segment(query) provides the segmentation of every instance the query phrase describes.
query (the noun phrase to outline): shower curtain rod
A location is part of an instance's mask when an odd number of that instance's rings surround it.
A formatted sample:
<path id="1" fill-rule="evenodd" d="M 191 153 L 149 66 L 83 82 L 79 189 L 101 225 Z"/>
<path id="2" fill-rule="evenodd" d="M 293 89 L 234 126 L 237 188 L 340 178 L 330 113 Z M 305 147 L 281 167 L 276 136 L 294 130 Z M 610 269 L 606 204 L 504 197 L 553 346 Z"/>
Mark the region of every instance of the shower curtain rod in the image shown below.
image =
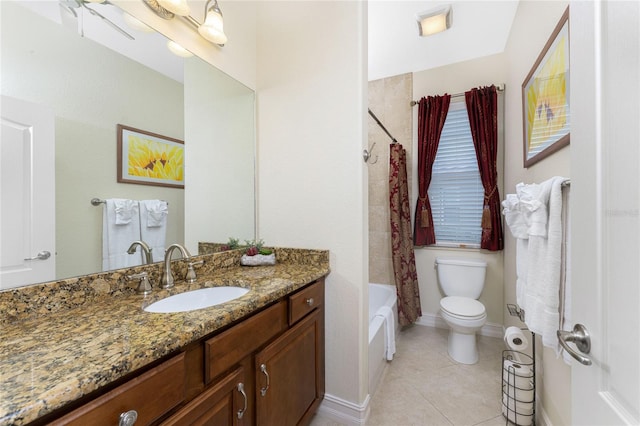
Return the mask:
<path id="1" fill-rule="evenodd" d="M 392 140 L 394 144 L 399 142 L 394 138 L 380 121 L 377 117 L 371 110 L 372 109 L 368 109 L 368 112 L 376 122 L 382 129 Z"/>
<path id="2" fill-rule="evenodd" d="M 504 91 L 505 87 L 504 88 L 504 84 L 497 84 L 496 87 L 497 91 L 500 92 Z M 460 93 L 452 94 L 451 97 L 454 98 L 463 96 L 466 94 L 464 92 Z M 411 100 L 410 105 L 412 107 L 418 104 L 418 101 Z"/>

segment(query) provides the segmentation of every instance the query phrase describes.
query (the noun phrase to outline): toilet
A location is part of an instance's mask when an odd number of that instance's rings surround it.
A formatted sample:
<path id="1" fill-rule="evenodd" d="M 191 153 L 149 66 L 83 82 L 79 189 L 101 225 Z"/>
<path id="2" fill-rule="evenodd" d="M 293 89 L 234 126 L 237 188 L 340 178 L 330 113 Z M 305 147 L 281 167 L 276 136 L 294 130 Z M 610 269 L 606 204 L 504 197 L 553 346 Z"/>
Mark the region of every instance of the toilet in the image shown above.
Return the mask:
<path id="1" fill-rule="evenodd" d="M 440 313 L 450 329 L 448 340 L 448 352 L 451 358 L 457 362 L 464 364 L 475 364 L 478 360 L 478 352 L 476 342 L 476 332 L 485 324 L 487 316 L 485 306 L 477 300 L 481 294 L 484 286 L 487 263 L 481 260 L 457 258 L 436 258 L 435 265 L 439 282 L 445 297 L 440 300 Z"/>

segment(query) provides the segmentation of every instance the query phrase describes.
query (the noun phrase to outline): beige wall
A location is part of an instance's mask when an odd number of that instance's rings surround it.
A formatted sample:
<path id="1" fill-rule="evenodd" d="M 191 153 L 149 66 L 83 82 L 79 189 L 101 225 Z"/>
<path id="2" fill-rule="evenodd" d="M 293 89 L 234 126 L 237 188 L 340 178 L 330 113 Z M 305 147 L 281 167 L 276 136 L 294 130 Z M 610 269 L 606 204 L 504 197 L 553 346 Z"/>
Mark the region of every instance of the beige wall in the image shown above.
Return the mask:
<path id="1" fill-rule="evenodd" d="M 527 169 L 523 168 L 523 160 L 521 86 L 565 9 L 568 2 L 549 2 L 521 1 L 516 16 L 505 52 L 507 59 L 507 87 L 514 89 L 506 91 L 506 137 L 505 186 L 508 192 L 513 192 L 517 183 L 540 182 L 556 175 L 570 176 L 570 153 L 568 147 L 547 158 Z M 543 410 L 536 412 L 548 419 L 554 425 L 571 425 L 571 369 L 548 348 L 543 348 L 538 338 L 536 361 L 537 365 L 537 393 Z M 507 230 L 504 250 L 505 303 L 515 303 L 515 283 L 516 279 L 515 264 L 515 240 Z M 510 317 L 505 309 L 505 325 L 524 325 L 516 319 Z"/>
<path id="2" fill-rule="evenodd" d="M 369 149 L 375 144 L 371 153 L 372 157 L 367 164 L 368 176 L 369 247 L 369 282 L 395 285 L 391 255 L 391 240 L 389 210 L 389 147 L 392 142 L 388 135 L 382 130 L 372 117 L 368 117 L 368 143 Z M 394 138 L 403 146 L 407 153 L 407 174 L 410 180 L 412 173 L 413 144 L 412 137 L 412 110 L 409 103 L 412 95 L 412 74 L 405 74 L 373 81 L 368 83 L 368 106 Z"/>
<path id="3" fill-rule="evenodd" d="M 326 404 L 337 398 L 358 410 L 367 397 L 367 331 L 366 316 L 368 252 L 366 197 L 366 173 L 361 151 L 366 147 L 366 17 L 366 2 L 303 1 L 258 3 L 257 93 L 259 233 L 269 245 L 330 249 L 331 270 L 326 283 Z M 310 21 L 317 28 L 330 28 L 330 31 L 309 31 Z"/>

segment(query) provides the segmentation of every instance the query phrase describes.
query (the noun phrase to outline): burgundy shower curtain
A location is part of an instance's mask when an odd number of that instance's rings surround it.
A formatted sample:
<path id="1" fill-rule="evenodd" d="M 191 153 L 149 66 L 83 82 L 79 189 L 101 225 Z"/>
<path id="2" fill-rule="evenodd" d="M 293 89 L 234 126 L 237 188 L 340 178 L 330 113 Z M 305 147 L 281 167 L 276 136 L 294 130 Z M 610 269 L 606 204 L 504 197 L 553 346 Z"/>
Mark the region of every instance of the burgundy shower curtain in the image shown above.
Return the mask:
<path id="1" fill-rule="evenodd" d="M 498 114 L 497 91 L 495 86 L 475 88 L 465 93 L 465 98 L 472 136 L 473 140 L 482 183 L 484 188 L 484 200 L 482 220 L 481 224 L 482 228 L 481 248 L 493 251 L 502 250 L 504 245 L 502 223 L 500 213 L 500 198 L 497 183 L 497 158 L 498 136 L 497 116 Z"/>
<path id="2" fill-rule="evenodd" d="M 436 240 L 432 219 L 431 208 L 428 196 L 428 189 L 430 184 L 433 164 L 435 160 L 441 134 L 446 118 L 450 102 L 450 95 L 424 97 L 419 101 L 418 120 L 418 172 L 419 196 L 416 204 L 414 228 L 414 246 L 421 246 L 435 244 Z"/>
<path id="3" fill-rule="evenodd" d="M 413 245 L 411 238 L 411 211 L 409 199 L 409 192 L 406 167 L 406 152 L 401 144 L 395 143 L 390 145 L 389 188 L 391 237 L 392 245 L 392 259 L 398 302 L 399 323 L 404 326 L 412 324 L 422 315 Z"/>

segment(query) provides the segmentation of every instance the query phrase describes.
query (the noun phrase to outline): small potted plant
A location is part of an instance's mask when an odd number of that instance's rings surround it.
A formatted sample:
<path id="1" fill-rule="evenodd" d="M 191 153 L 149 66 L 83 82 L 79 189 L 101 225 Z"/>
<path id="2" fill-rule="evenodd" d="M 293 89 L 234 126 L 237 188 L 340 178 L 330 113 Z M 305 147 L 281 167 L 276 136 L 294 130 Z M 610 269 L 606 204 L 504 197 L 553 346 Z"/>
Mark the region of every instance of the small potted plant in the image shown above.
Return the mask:
<path id="1" fill-rule="evenodd" d="M 241 264 L 245 266 L 275 265 L 276 261 L 275 254 L 271 249 L 264 248 L 264 241 L 260 239 L 261 240 L 247 240 L 245 253 L 241 258 Z"/>

